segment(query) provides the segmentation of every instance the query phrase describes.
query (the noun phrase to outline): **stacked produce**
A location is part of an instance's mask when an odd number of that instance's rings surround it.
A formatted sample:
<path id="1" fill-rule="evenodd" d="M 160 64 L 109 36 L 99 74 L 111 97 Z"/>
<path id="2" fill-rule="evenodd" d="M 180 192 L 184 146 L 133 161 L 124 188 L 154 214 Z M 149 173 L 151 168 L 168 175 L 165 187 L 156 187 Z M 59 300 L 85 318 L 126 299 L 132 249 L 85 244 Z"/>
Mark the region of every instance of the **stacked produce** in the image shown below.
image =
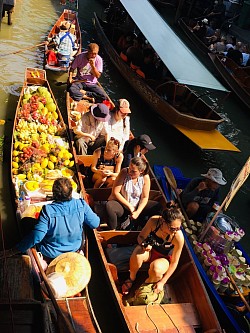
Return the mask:
<path id="1" fill-rule="evenodd" d="M 29 86 L 24 91 L 17 115 L 13 141 L 12 172 L 16 186 L 17 197 L 24 194 L 20 191 L 25 191 L 30 196 L 37 196 L 37 192 L 51 193 L 54 179 L 64 176 L 71 178 L 74 173 L 71 169 L 74 164 L 73 157 L 69 150 L 69 144 L 65 135 L 65 129 L 64 125 L 60 123 L 56 104 L 55 104 L 47 87 L 37 86 Z M 77 186 L 75 182 L 71 179 L 74 190 Z M 55 172 L 53 177 L 51 172 Z"/>
<path id="2" fill-rule="evenodd" d="M 245 234 L 241 228 L 237 228 L 233 231 L 227 231 L 223 234 L 213 226 L 211 226 L 214 235 L 217 235 L 231 243 L 230 247 L 224 246 L 225 251 L 216 252 L 218 249 L 218 244 L 207 242 L 206 236 L 202 242 L 199 241 L 199 236 L 202 230 L 202 223 L 191 221 L 191 227 L 188 227 L 184 222 L 184 228 L 188 237 L 199 260 L 215 288 L 220 292 L 229 295 L 234 293 L 234 289 L 226 273 L 225 267 L 228 269 L 242 293 L 248 292 L 250 287 L 250 267 L 247 263 L 241 251 L 236 249 L 235 245 Z"/>

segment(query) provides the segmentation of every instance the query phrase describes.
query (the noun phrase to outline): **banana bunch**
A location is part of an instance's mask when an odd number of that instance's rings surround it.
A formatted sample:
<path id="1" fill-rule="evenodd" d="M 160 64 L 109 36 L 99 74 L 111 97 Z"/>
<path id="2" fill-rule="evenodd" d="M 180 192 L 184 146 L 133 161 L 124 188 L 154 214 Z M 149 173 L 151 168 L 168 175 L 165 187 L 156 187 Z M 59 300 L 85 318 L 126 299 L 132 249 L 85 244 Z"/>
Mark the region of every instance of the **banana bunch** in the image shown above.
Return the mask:
<path id="1" fill-rule="evenodd" d="M 29 129 L 28 124 L 28 122 L 26 120 L 22 119 L 21 118 L 16 126 L 16 130 L 19 131 L 23 130 L 27 130 Z"/>

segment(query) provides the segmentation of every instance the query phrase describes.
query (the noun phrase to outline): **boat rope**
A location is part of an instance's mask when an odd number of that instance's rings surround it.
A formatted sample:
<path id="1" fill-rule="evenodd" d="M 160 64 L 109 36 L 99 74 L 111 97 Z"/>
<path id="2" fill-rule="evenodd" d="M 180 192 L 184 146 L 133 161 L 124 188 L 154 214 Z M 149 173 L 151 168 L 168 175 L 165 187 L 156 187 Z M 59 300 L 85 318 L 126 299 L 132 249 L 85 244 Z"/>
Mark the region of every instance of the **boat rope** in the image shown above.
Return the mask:
<path id="1" fill-rule="evenodd" d="M 12 306 L 11 302 L 10 289 L 8 278 L 6 279 L 7 287 L 8 299 L 9 303 L 9 307 L 11 319 L 11 323 L 12 333 L 15 333 L 14 322 L 14 315 Z M 4 276 L 6 276 L 7 270 L 7 259 L 5 253 L 5 248 L 4 235 L 2 225 L 1 212 L 0 214 L 0 228 L 2 244 L 3 248 L 4 256 L 3 260 L 4 262 Z"/>
<path id="2" fill-rule="evenodd" d="M 162 309 L 166 314 L 176 329 L 178 333 L 179 331 L 180 333 L 180 331 L 177 326 L 174 322 L 171 317 L 164 308 L 161 304 L 159 304 Z"/>
<path id="3" fill-rule="evenodd" d="M 68 299 L 69 298 L 64 299 L 66 300 L 66 304 L 67 308 L 70 318 L 71 323 L 74 330 L 76 333 L 76 329 L 75 324 L 73 319 L 72 314 L 70 307 L 70 305 Z"/>
<path id="4" fill-rule="evenodd" d="M 148 312 L 148 307 L 151 305 L 155 305 L 155 303 L 154 302 L 150 302 L 150 303 L 146 305 L 145 310 L 147 315 L 149 319 L 155 327 L 156 331 L 156 333 L 160 333 L 160 331 L 156 324 L 150 316 Z M 139 324 L 137 321 L 135 326 L 136 332 L 140 333 L 139 328 Z"/>

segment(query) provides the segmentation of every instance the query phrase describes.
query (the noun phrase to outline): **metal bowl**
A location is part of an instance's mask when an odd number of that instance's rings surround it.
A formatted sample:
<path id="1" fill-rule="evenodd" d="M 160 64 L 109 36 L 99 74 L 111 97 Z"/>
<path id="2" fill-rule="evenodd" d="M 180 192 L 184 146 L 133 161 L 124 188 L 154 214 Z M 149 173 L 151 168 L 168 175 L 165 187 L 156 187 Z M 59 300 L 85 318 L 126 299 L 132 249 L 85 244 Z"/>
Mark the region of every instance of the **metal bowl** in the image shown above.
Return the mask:
<path id="1" fill-rule="evenodd" d="M 226 233 L 226 231 L 233 231 L 233 226 L 232 228 L 233 222 L 233 220 L 228 216 L 224 214 L 220 213 L 217 217 L 214 222 L 214 225 L 217 226 L 215 227 L 221 231 L 219 232 Z"/>

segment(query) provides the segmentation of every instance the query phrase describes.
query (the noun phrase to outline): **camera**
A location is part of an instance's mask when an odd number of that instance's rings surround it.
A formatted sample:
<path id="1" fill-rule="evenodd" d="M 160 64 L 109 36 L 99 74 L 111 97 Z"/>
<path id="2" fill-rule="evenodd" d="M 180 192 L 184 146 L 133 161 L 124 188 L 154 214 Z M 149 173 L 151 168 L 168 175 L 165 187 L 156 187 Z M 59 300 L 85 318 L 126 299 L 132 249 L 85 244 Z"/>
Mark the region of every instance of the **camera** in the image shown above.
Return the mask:
<path id="1" fill-rule="evenodd" d="M 158 244 L 151 234 L 149 234 L 147 238 L 141 243 L 141 246 L 146 248 L 148 245 L 152 245 L 150 246 L 156 245 Z"/>

